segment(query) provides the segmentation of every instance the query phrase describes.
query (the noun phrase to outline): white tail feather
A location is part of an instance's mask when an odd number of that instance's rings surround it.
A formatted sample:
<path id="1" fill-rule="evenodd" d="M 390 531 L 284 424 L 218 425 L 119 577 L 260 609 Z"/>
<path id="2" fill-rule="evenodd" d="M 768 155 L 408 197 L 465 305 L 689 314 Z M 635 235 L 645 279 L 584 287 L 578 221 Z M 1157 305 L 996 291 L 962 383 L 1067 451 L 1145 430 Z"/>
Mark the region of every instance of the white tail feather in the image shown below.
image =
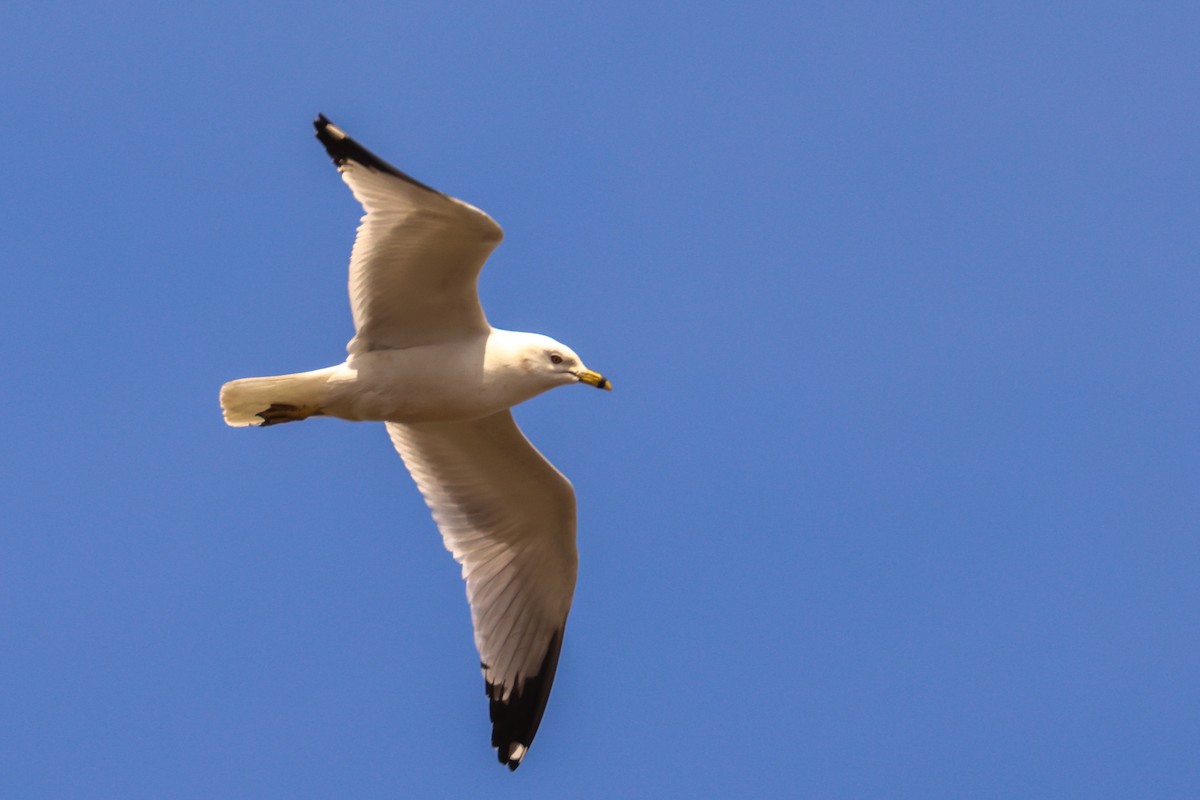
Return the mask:
<path id="1" fill-rule="evenodd" d="M 220 392 L 220 402 L 225 420 L 228 425 L 237 427 L 263 425 L 264 419 L 258 414 L 277 404 L 289 405 L 301 408 L 320 408 L 327 392 L 329 368 L 316 371 L 277 376 L 248 378 L 231 381 L 223 385 Z"/>

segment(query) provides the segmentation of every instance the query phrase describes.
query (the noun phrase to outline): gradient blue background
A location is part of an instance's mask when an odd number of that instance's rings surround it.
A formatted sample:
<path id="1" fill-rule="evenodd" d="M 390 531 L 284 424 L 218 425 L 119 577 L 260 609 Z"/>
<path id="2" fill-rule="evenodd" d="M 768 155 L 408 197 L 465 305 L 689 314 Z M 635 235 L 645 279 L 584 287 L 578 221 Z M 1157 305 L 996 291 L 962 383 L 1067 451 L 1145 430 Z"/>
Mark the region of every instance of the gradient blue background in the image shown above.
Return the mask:
<path id="1" fill-rule="evenodd" d="M 9 7 L 0 31 L 3 113 L 3 473 L 0 477 L 0 795 L 6 798 L 779 797 L 1195 797 L 1200 795 L 1200 493 L 1200 109 L 1196 3 L 604 3 L 49 3 Z M 495 763 L 461 580 L 381 426 L 321 420 L 264 431 L 226 429 L 216 403 L 223 380 L 335 364 L 351 334 L 344 280 L 358 209 L 311 134 L 318 110 L 415 177 L 488 210 L 509 234 L 481 278 L 492 323 L 556 335 L 615 380 L 615 393 L 560 389 L 517 411 L 528 436 L 576 483 L 580 510 L 581 576 L 553 698 L 527 763 L 513 776 Z"/>

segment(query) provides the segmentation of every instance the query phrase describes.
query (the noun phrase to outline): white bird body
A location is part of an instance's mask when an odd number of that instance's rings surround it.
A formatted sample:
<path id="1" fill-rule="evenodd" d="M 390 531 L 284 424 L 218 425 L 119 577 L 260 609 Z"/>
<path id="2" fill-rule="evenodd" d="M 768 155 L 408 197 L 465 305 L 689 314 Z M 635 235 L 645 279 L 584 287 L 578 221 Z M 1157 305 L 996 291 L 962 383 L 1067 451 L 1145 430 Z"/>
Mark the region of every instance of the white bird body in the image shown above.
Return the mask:
<path id="1" fill-rule="evenodd" d="M 554 387 L 578 381 L 573 375 L 545 374 L 521 355 L 532 348 L 566 351 L 565 346 L 537 334 L 492 329 L 485 335 L 461 340 L 397 349 L 372 350 L 354 354 L 339 365 L 302 373 L 232 381 L 223 387 L 221 400 L 226 420 L 231 426 L 261 426 L 265 420 L 258 414 L 273 403 L 320 410 L 320 414 L 350 421 L 386 421 L 404 423 L 468 421 L 507 409 Z"/>
<path id="2" fill-rule="evenodd" d="M 609 390 L 610 382 L 585 367 L 573 351 L 547 336 L 492 328 L 484 314 L 475 289 L 479 269 L 503 236 L 500 227 L 483 212 L 420 183 L 376 157 L 321 116 L 315 121 L 317 135 L 365 211 L 351 254 L 349 292 L 356 333 L 341 364 L 308 372 L 235 380 L 222 386 L 220 399 L 225 420 L 231 426 L 266 426 L 324 415 L 352 421 L 382 421 L 432 513 L 447 548 L 462 566 L 493 724 L 492 741 L 500 761 L 513 770 L 521 763 L 539 726 L 553 680 L 577 573 L 575 494 L 571 485 L 523 436 L 508 409 L 555 386 L 582 383 Z"/>

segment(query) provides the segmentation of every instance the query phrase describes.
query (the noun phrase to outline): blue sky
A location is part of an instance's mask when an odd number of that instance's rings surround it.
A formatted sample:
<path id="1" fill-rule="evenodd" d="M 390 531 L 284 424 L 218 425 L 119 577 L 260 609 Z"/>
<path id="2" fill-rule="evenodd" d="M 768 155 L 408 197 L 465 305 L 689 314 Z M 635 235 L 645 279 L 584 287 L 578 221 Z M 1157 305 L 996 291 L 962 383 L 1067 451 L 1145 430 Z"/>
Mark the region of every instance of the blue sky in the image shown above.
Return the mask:
<path id="1" fill-rule="evenodd" d="M 1 189 L 8 284 L 0 330 L 8 396 L 0 486 L 0 795 L 17 798 L 640 797 L 1194 797 L 1200 789 L 1199 589 L 1200 121 L 1196 5 L 1179 3 L 476 4 L 30 3 L 5 12 L 0 54 L 8 160 Z M 615 381 L 613 394 L 559 389 L 517 410 L 526 433 L 573 481 L 579 494 L 581 575 L 554 693 L 536 744 L 515 775 L 495 763 L 461 580 L 381 426 L 321 420 L 268 430 L 227 430 L 215 402 L 222 381 L 336 364 L 351 333 L 345 269 L 358 209 L 311 134 L 317 111 L 417 178 L 488 210 L 508 232 L 480 282 L 493 324 L 555 335 Z"/>

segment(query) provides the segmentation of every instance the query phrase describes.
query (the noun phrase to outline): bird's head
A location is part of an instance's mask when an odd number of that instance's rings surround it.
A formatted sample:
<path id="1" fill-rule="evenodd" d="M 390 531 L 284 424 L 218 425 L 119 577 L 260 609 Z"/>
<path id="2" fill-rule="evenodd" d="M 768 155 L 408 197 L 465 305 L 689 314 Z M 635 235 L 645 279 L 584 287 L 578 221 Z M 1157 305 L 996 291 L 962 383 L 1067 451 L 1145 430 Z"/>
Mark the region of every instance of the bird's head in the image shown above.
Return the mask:
<path id="1" fill-rule="evenodd" d="M 601 374 L 585 367 L 581 359 L 572 349 L 549 337 L 530 333 L 521 348 L 521 364 L 528 373 L 536 375 L 543 379 L 550 387 L 575 383 L 583 383 L 601 389 L 612 390 L 612 383 Z"/>

